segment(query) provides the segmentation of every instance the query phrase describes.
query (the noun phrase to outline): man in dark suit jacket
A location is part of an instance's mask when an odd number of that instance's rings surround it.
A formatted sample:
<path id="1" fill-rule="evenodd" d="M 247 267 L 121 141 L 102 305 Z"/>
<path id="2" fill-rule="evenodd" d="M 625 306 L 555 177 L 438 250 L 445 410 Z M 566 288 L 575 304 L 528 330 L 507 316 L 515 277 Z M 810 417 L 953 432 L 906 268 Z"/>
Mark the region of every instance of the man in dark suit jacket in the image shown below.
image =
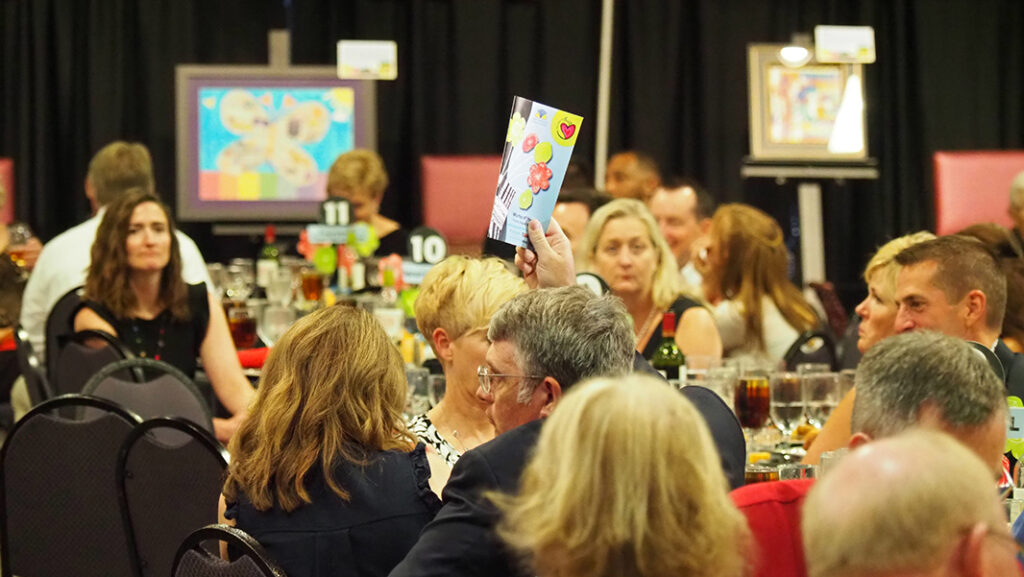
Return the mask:
<path id="1" fill-rule="evenodd" d="M 984 245 L 975 239 L 953 235 L 934 239 L 909 247 L 896 256 L 895 261 L 902 267 L 897 280 L 896 297 L 898 307 L 895 328 L 898 333 L 921 329 L 933 330 L 955 337 L 977 342 L 992 350 L 1001 362 L 1008 395 L 1024 398 L 1024 356 L 1013 352 L 999 339 L 1006 305 L 1007 283 L 998 261 Z"/>
<path id="2" fill-rule="evenodd" d="M 443 493 L 444 505 L 407 556 L 391 573 L 391 577 L 424 576 L 511 576 L 521 574 L 516 560 L 504 547 L 493 530 L 500 515 L 484 495 L 489 491 L 514 492 L 546 416 L 552 412 L 565 389 L 591 376 L 623 374 L 630 371 L 636 362 L 632 324 L 620 300 L 610 296 L 598 297 L 583 288 L 574 286 L 531 291 L 513 298 L 492 319 L 488 334 L 491 342 L 480 377 L 480 398 L 489 404 L 487 411 L 499 436 L 492 441 L 465 453 L 459 460 Z M 701 387 L 687 387 L 683 392 L 707 420 L 732 485 L 742 484 L 745 452 L 742 432 L 734 416 L 714 393 Z M 542 260 L 554 256 L 542 233 L 535 238 L 536 229 L 531 228 L 531 238 Z M 536 273 L 539 267 L 526 267 L 527 281 L 537 287 Z M 560 278 L 571 279 L 571 260 L 568 256 L 570 271 Z M 563 235 L 552 242 L 568 244 Z"/>

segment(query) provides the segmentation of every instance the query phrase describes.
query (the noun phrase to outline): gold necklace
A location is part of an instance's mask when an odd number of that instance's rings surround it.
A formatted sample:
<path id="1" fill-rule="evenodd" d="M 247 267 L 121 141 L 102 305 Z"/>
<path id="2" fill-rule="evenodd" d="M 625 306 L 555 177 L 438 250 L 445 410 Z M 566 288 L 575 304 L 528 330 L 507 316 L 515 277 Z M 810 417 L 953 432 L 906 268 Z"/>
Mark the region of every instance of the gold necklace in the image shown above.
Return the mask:
<path id="1" fill-rule="evenodd" d="M 647 337 L 652 329 L 652 324 L 661 314 L 658 308 L 654 307 L 642 326 L 641 331 L 636 336 L 638 340 Z"/>

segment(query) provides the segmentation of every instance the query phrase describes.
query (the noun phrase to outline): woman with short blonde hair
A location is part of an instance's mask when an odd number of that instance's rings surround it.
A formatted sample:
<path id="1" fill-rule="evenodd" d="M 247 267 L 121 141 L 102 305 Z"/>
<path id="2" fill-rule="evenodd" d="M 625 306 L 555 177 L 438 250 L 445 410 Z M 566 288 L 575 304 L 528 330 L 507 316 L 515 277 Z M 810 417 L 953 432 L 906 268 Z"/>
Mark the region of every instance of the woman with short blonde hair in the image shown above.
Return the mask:
<path id="1" fill-rule="evenodd" d="M 867 263 L 863 275 L 868 290 L 866 296 L 857 306 L 855 310 L 860 319 L 857 328 L 858 334 L 857 349 L 862 354 L 880 341 L 895 334 L 894 326 L 898 305 L 895 299 L 898 275 L 901 267 L 895 261 L 896 256 L 905 249 L 920 243 L 937 238 L 930 231 L 920 231 L 893 239 L 882 245 Z M 852 434 L 851 420 L 856 391 L 854 386 L 842 399 L 817 435 L 805 439 L 807 450 L 804 463 L 817 464 L 822 453 L 846 447 Z"/>
<path id="2" fill-rule="evenodd" d="M 410 418 L 409 425 L 414 434 L 432 450 L 430 454 L 432 469 L 431 485 L 439 493 L 446 482 L 451 469 L 462 453 L 491 439 L 495 436 L 494 427 L 485 414 L 487 404 L 476 395 L 478 385 L 477 368 L 485 363 L 485 356 L 488 346 L 487 331 L 491 318 L 502 305 L 527 289 L 525 281 L 510 272 L 504 262 L 496 258 L 478 259 L 462 256 L 450 256 L 434 267 L 425 275 L 415 305 L 415 315 L 420 333 L 426 337 L 442 367 L 446 381 L 444 398 L 428 412 Z M 434 455 L 445 464 L 441 467 Z"/>
<path id="3" fill-rule="evenodd" d="M 248 420 L 240 427 L 229 447 L 232 458 L 222 496 L 223 517 L 255 537 L 291 577 L 330 575 L 329 568 L 345 564 L 356 575 L 386 575 L 415 543 L 420 531 L 441 506 L 428 486 L 429 470 L 423 446 L 417 444 L 402 420 L 408 390 L 401 355 L 373 316 L 360 309 L 334 305 L 301 318 L 275 344 L 262 371 L 258 392 Z"/>
<path id="4" fill-rule="evenodd" d="M 633 199 L 616 199 L 598 209 L 587 224 L 580 249 L 581 269 L 596 273 L 608 283 L 612 293 L 621 298 L 633 319 L 638 350 L 649 360 L 662 340 L 662 326 L 664 314 L 671 311 L 676 317 L 675 341 L 685 356 L 720 358 L 723 349 L 711 314 L 695 300 L 684 295 L 677 263 L 655 220 L 643 203 Z"/>
<path id="5" fill-rule="evenodd" d="M 692 404 L 672 388 L 652 377 L 634 374 L 622 379 L 600 378 L 577 385 L 566 395 L 543 427 L 534 455 L 523 474 L 518 495 L 491 495 L 503 514 L 498 529 L 499 535 L 530 564 L 532 570 L 543 576 L 576 577 L 630 576 L 643 577 L 731 577 L 744 575 L 748 561 L 749 532 L 744 519 L 728 497 L 728 486 L 705 422 Z"/>

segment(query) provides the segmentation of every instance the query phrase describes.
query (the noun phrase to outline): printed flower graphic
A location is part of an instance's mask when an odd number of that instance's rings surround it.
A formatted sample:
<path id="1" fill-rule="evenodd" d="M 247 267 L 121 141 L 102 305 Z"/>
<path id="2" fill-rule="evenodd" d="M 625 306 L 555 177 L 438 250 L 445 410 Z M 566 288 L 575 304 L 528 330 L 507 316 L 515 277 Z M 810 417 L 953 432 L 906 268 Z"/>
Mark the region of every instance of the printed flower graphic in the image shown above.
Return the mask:
<path id="1" fill-rule="evenodd" d="M 526 122 L 519 112 L 515 112 L 510 119 L 508 130 L 507 132 L 506 141 L 516 146 L 523 138 Z"/>
<path id="2" fill-rule="evenodd" d="M 532 133 L 525 137 L 522 143 L 522 149 L 524 153 L 530 152 L 537 144 L 539 139 L 536 134 Z"/>
<path id="3" fill-rule="evenodd" d="M 530 166 L 530 174 L 527 181 L 535 195 L 541 190 L 547 190 L 549 187 L 549 180 L 552 175 L 552 170 L 546 166 L 546 163 L 538 163 Z"/>

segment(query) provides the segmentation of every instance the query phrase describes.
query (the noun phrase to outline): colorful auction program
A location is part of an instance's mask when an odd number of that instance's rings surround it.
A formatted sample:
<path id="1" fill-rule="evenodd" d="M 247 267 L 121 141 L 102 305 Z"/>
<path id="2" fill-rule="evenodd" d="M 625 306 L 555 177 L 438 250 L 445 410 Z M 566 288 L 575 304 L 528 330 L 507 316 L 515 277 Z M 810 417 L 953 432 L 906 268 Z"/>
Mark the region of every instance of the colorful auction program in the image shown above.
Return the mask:
<path id="1" fill-rule="evenodd" d="M 501 166 L 488 234 L 490 238 L 518 246 L 528 247 L 527 226 L 531 219 L 539 219 L 545 230 L 550 220 L 583 118 L 571 113 L 517 96 L 514 100 L 506 137 Z"/>

